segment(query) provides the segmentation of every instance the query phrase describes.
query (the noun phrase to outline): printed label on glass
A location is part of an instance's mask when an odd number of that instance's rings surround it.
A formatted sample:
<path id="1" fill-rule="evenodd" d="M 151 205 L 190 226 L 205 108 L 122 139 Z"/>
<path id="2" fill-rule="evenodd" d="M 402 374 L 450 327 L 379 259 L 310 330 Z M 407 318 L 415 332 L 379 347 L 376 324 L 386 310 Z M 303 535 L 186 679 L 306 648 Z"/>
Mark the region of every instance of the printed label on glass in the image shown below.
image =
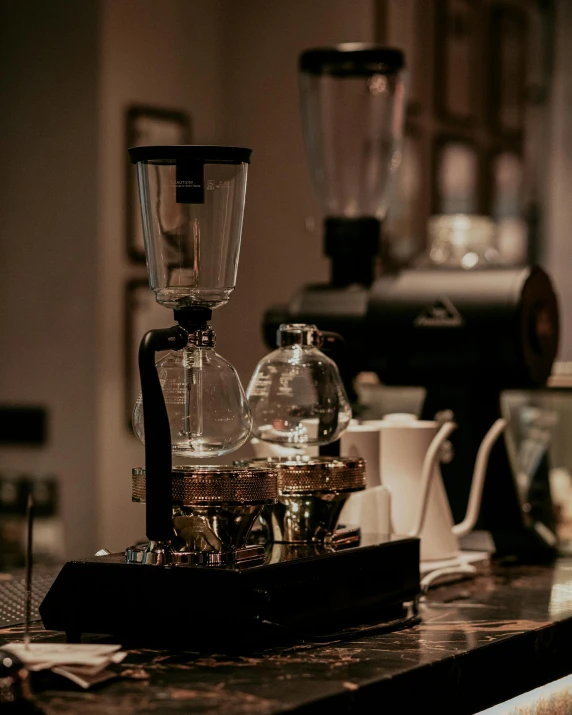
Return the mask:
<path id="1" fill-rule="evenodd" d="M 176 191 L 176 202 L 180 204 L 203 204 L 205 200 L 204 195 L 205 188 L 204 181 L 204 164 L 195 162 L 177 162 L 176 167 L 176 179 L 175 183 Z"/>

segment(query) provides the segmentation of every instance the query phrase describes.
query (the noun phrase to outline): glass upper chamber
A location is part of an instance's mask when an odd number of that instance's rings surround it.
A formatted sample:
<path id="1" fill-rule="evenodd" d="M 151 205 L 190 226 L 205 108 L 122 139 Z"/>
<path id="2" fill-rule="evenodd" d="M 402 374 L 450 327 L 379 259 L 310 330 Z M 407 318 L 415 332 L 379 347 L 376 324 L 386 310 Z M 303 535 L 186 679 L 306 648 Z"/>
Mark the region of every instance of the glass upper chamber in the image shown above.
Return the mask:
<path id="1" fill-rule="evenodd" d="M 308 50 L 299 57 L 301 104 L 304 135 L 313 179 L 327 215 L 334 217 L 355 218 L 367 216 L 382 220 L 386 213 L 391 185 L 391 178 L 401 162 L 400 144 L 405 106 L 405 83 L 404 56 L 400 50 L 359 43 L 349 43 L 330 48 Z"/>
<path id="2" fill-rule="evenodd" d="M 286 324 L 280 326 L 278 333 L 279 348 L 268 355 L 258 363 L 247 389 L 247 395 L 253 418 L 253 436 L 265 442 L 291 446 L 324 445 L 336 440 L 347 427 L 351 419 L 351 409 L 336 363 L 320 351 L 321 337 L 315 326 L 302 324 Z"/>
<path id="3" fill-rule="evenodd" d="M 250 149 L 233 146 L 138 146 L 129 150 L 130 158 L 137 168 L 145 248 L 150 285 L 159 303 L 173 309 L 196 304 L 216 308 L 226 303 L 235 285 L 239 255 Z"/>

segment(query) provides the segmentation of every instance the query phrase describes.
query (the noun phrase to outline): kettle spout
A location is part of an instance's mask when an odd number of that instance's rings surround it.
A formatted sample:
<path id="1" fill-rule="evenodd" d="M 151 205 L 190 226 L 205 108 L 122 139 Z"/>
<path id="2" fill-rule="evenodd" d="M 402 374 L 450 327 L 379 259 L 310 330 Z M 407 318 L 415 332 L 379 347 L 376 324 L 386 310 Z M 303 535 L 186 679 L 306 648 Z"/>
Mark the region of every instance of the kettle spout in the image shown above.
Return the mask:
<path id="1" fill-rule="evenodd" d="M 507 420 L 499 417 L 494 423 L 485 436 L 479 448 L 476 459 L 467 509 L 464 520 L 453 527 L 453 532 L 458 538 L 462 538 L 472 531 L 477 521 L 480 509 L 483 489 L 490 454 L 493 447 L 499 437 L 507 426 Z"/>

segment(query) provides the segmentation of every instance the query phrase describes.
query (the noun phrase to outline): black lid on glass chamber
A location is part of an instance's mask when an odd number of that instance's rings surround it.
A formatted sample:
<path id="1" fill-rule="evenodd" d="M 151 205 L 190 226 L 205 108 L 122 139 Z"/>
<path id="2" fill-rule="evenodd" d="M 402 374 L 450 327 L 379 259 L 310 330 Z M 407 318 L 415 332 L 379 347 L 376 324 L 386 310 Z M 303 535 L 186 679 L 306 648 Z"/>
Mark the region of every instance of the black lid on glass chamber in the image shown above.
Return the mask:
<path id="1" fill-rule="evenodd" d="M 179 161 L 195 161 L 205 163 L 217 163 L 234 164 L 249 163 L 252 152 L 251 148 L 214 145 L 154 145 L 133 147 L 128 149 L 130 159 L 132 163 L 152 161 L 158 161 L 162 163 L 169 163 Z"/>

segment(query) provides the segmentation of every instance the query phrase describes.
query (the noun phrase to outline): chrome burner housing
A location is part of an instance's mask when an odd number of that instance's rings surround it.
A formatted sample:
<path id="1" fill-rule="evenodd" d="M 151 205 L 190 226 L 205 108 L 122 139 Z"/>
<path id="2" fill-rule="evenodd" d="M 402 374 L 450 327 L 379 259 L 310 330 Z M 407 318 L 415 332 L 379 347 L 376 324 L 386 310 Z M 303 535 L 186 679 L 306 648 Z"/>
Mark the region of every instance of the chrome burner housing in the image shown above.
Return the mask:
<path id="1" fill-rule="evenodd" d="M 172 471 L 172 486 L 173 504 L 181 506 L 195 506 L 199 504 L 207 506 L 216 506 L 221 504 L 244 505 L 242 504 L 261 505 L 271 503 L 277 499 L 277 477 L 276 470 L 269 466 L 241 467 L 217 465 L 175 466 Z M 132 501 L 144 503 L 146 494 L 145 469 L 136 467 L 132 472 Z"/>
<path id="2" fill-rule="evenodd" d="M 276 470 L 278 482 L 278 502 L 272 506 L 265 507 L 260 516 L 261 525 L 267 526 L 270 541 L 282 543 L 332 542 L 335 538 L 335 532 L 339 517 L 345 502 L 351 493 L 365 489 L 365 461 L 360 458 L 328 457 L 309 457 L 304 456 L 292 458 L 268 458 L 236 463 L 253 468 L 265 466 Z"/>
<path id="3" fill-rule="evenodd" d="M 266 556 L 265 547 L 254 545 L 232 551 L 220 552 L 204 552 L 172 551 L 170 560 L 166 563 L 177 566 L 193 566 L 197 565 L 210 566 L 239 565 L 265 561 Z M 132 564 L 149 563 L 145 560 L 148 545 L 138 545 L 130 547 L 126 550 L 126 562 Z"/>
<path id="4" fill-rule="evenodd" d="M 277 497 L 277 478 L 275 469 L 258 467 L 248 468 L 208 465 L 175 467 L 172 472 L 173 494 L 173 527 L 175 535 L 170 563 L 180 565 L 216 565 L 255 558 L 264 558 L 259 549 L 246 548 L 246 541 L 251 528 L 263 507 L 275 504 Z M 144 469 L 132 469 L 132 501 L 145 502 L 146 486 Z M 139 548 L 131 547 L 127 552 L 127 561 L 131 563 L 144 563 Z"/>

